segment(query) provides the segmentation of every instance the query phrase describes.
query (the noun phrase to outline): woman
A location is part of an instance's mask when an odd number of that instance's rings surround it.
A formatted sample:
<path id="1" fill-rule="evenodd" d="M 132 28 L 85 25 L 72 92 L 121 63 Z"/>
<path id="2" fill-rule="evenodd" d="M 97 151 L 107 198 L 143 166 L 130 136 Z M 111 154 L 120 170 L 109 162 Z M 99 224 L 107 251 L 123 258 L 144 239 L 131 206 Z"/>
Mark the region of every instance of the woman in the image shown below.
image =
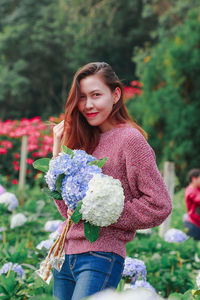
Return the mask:
<path id="1" fill-rule="evenodd" d="M 54 134 L 53 157 L 57 156 L 60 151 L 61 143 L 72 149 L 82 149 L 98 159 L 108 157 L 108 161 L 103 167 L 103 173 L 120 180 L 123 186 L 125 195 L 125 203 L 123 211 L 117 222 L 107 227 L 101 228 L 99 239 L 92 244 L 84 238 L 83 223 L 73 224 L 68 233 L 65 248 L 66 255 L 64 264 L 60 272 L 54 271 L 54 295 L 60 299 L 70 299 L 77 300 L 86 297 L 106 288 L 116 288 L 120 280 L 126 253 L 125 244 L 134 238 L 136 230 L 157 226 L 161 224 L 171 212 L 171 201 L 165 185 L 156 165 L 154 152 L 146 140 L 147 135 L 130 117 L 124 105 L 122 84 L 110 66 L 106 63 L 97 62 L 88 64 L 81 68 L 75 75 L 66 105 L 65 120 L 54 127 Z M 63 201 L 54 200 L 62 216 L 66 218 L 73 213 L 67 207 Z"/>

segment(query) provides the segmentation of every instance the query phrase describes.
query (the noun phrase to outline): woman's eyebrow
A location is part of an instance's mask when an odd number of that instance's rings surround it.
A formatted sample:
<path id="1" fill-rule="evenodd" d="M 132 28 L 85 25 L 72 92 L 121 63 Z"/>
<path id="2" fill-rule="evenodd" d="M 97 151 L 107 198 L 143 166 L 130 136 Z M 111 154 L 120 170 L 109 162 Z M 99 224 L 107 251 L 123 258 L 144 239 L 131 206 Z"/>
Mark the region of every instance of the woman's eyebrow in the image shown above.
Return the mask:
<path id="1" fill-rule="evenodd" d="M 92 94 L 96 92 L 100 92 L 100 90 L 99 89 L 95 89 L 91 91 L 90 90 L 89 94 Z M 82 92 L 81 91 L 81 95 L 84 95 L 86 93 Z"/>

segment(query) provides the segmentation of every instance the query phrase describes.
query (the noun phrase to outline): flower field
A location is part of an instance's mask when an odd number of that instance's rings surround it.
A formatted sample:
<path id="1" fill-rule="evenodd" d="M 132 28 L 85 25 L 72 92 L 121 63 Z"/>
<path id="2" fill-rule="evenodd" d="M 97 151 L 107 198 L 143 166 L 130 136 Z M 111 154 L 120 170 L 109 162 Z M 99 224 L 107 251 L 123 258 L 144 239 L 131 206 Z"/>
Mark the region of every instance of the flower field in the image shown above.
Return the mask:
<path id="1" fill-rule="evenodd" d="M 0 190 L 0 270 L 0 299 L 52 299 L 52 279 L 48 286 L 36 273 L 57 235 L 57 228 L 64 220 L 57 210 L 54 203 L 41 189 L 44 185 L 43 175 L 31 167 L 33 162 L 36 158 L 51 156 L 52 144 L 51 128 L 38 118 L 28 120 L 1 122 L 0 127 L 0 182 L 2 186 Z M 142 272 L 142 279 L 146 278 L 145 285 L 153 288 L 162 298 L 187 300 L 199 298 L 198 292 L 199 284 L 196 280 L 200 269 L 200 243 L 188 238 L 174 242 L 171 235 L 168 242 L 158 236 L 158 227 L 149 232 L 138 231 L 134 240 L 127 244 L 127 255 L 135 261 L 134 267 L 139 269 L 144 265 L 146 270 Z M 22 135 L 28 135 L 27 182 L 23 191 L 18 191 L 17 186 L 20 162 L 20 148 Z M 183 190 L 175 193 L 171 227 L 183 231 L 182 220 L 185 213 Z M 128 282 L 125 276 L 118 285 L 118 291 L 122 290 Z M 62 119 L 61 115 L 58 119 L 52 118 L 48 121 L 58 122 Z M 142 261 L 138 267 L 138 260 Z M 143 283 L 136 281 L 138 285 Z"/>
<path id="2" fill-rule="evenodd" d="M 45 123 L 41 121 L 40 117 L 34 117 L 36 118 L 28 119 L 24 118 L 19 121 L 15 120 L 8 120 L 4 122 L 0 120 L 0 174 L 4 176 L 7 180 L 7 184 L 9 185 L 18 183 L 19 172 L 20 166 L 20 154 L 21 140 L 23 135 L 28 135 L 28 147 L 27 168 L 26 172 L 28 184 L 32 186 L 39 173 L 33 169 L 32 164 L 35 159 L 52 155 L 52 145 L 53 141 L 52 132 L 52 126 Z M 49 117 L 49 123 L 54 122 L 58 123 L 64 118 L 61 114 L 59 118 Z"/>

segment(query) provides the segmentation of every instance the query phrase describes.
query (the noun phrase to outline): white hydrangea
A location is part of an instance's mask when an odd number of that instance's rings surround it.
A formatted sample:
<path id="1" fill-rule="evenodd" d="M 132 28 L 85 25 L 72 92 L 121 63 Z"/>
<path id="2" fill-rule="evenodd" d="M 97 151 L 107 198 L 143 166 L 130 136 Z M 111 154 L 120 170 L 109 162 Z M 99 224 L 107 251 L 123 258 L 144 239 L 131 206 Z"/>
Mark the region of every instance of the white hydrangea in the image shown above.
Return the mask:
<path id="1" fill-rule="evenodd" d="M 103 227 L 104 226 L 108 226 L 111 224 L 116 222 L 120 215 L 123 209 L 124 203 L 124 194 L 122 186 L 120 180 L 119 180 L 107 175 L 95 174 L 88 184 L 88 189 L 86 195 L 83 199 L 83 203 L 80 211 L 82 214 L 82 219 L 94 225 Z"/>
<path id="2" fill-rule="evenodd" d="M 196 279 L 197 288 L 200 289 L 200 271 L 199 271 L 197 276 Z"/>
<path id="3" fill-rule="evenodd" d="M 89 297 L 88 300 L 134 300 L 165 300 L 162 298 L 157 294 L 156 294 L 150 290 L 142 287 L 140 287 L 134 290 L 128 289 L 130 290 L 123 291 L 119 293 L 116 291 L 109 289 L 99 292 Z"/>
<path id="4" fill-rule="evenodd" d="M 20 213 L 16 214 L 11 217 L 11 221 L 10 228 L 12 229 L 16 227 L 18 227 L 24 225 L 24 224 L 27 220 L 27 219 L 24 214 Z"/>
<path id="5" fill-rule="evenodd" d="M 44 230 L 48 232 L 53 232 L 57 230 L 59 226 L 64 222 L 60 220 L 49 220 L 51 221 L 47 221 L 45 224 Z"/>
<path id="6" fill-rule="evenodd" d="M 13 211 L 19 204 L 18 200 L 14 194 L 9 192 L 4 192 L 4 193 L 0 195 L 0 204 L 4 204 L 8 206 L 8 211 Z"/>

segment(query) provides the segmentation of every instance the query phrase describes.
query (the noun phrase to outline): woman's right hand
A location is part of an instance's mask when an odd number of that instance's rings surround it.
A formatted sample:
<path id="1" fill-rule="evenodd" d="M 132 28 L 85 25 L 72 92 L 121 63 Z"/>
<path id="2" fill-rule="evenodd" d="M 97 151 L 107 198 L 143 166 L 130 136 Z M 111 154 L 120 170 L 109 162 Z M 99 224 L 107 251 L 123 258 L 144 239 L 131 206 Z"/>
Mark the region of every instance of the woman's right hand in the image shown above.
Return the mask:
<path id="1" fill-rule="evenodd" d="M 64 120 L 62 121 L 58 124 L 53 127 L 53 158 L 55 158 L 60 153 L 61 149 L 61 141 L 63 136 L 64 130 Z"/>

